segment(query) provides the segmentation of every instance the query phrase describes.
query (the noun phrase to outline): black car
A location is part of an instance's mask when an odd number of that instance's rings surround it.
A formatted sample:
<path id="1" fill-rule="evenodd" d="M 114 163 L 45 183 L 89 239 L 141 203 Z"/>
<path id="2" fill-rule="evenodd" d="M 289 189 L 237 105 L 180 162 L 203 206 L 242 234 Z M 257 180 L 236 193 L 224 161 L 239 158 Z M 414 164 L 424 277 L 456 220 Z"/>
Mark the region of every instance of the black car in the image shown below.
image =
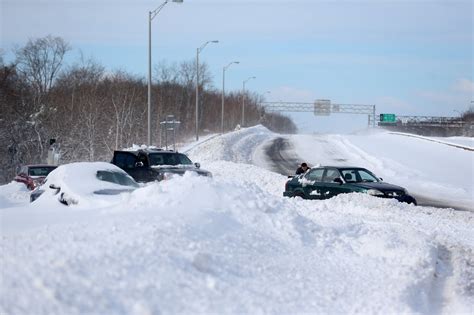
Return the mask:
<path id="1" fill-rule="evenodd" d="M 193 163 L 185 154 L 170 150 L 152 149 L 149 148 L 130 151 L 125 150 L 121 151 L 114 151 L 114 155 L 111 163 L 121 168 L 138 182 L 144 182 L 159 181 L 165 179 L 169 176 L 174 175 L 182 175 L 186 172 L 194 172 L 199 175 L 212 177 L 212 174 L 208 171 L 201 169 L 199 163 Z"/>
<path id="2" fill-rule="evenodd" d="M 306 199 L 327 199 L 342 193 L 348 193 L 355 192 L 366 193 L 373 196 L 384 198 L 391 198 L 396 199 L 401 202 L 411 203 L 416 205 L 417 203 L 414 197 L 410 196 L 404 188 L 383 182 L 382 179 L 376 177 L 373 173 L 366 169 L 357 167 L 345 167 L 324 166 L 312 168 L 302 175 L 296 176 L 287 181 L 283 195 L 287 197 L 300 197 Z"/>

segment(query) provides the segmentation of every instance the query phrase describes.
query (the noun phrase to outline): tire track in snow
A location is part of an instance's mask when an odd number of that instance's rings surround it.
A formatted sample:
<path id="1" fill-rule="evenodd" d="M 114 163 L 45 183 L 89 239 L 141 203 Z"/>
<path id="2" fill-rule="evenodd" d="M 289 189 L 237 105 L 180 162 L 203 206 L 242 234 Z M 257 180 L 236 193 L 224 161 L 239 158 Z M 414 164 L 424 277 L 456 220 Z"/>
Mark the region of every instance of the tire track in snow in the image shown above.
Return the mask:
<path id="1" fill-rule="evenodd" d="M 270 145 L 266 148 L 265 152 L 269 159 L 271 165 L 270 170 L 279 173 L 283 175 L 294 175 L 296 170 L 303 160 L 297 156 L 294 152 L 294 148 L 292 144 L 286 139 L 280 137 L 273 140 Z"/>
<path id="2" fill-rule="evenodd" d="M 434 271 L 431 279 L 428 279 L 428 285 L 424 291 L 422 288 L 418 295 L 422 299 L 426 296 L 426 304 L 415 305 L 415 308 L 423 308 L 419 312 L 430 314 L 446 314 L 453 313 L 453 310 L 461 312 L 456 306 L 459 302 L 459 298 L 467 300 L 460 304 L 469 305 L 474 305 L 474 254 L 471 249 L 458 245 L 438 244 L 436 248 L 436 255 L 434 258 Z M 471 309 L 466 311 L 466 313 L 473 313 Z"/>

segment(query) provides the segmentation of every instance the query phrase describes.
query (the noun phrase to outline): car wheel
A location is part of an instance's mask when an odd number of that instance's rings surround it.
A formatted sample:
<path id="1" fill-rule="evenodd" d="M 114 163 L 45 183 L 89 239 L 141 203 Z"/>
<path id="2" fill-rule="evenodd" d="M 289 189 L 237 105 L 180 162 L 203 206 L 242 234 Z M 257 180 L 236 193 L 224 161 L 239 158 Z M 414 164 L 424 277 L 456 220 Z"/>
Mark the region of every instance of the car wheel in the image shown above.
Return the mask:
<path id="1" fill-rule="evenodd" d="M 305 198 L 304 193 L 300 192 L 296 192 L 293 197 L 296 198 L 306 199 Z"/>
<path id="2" fill-rule="evenodd" d="M 409 204 L 413 204 L 413 205 L 417 206 L 417 204 L 416 200 L 412 197 L 408 198 L 405 202 Z"/>

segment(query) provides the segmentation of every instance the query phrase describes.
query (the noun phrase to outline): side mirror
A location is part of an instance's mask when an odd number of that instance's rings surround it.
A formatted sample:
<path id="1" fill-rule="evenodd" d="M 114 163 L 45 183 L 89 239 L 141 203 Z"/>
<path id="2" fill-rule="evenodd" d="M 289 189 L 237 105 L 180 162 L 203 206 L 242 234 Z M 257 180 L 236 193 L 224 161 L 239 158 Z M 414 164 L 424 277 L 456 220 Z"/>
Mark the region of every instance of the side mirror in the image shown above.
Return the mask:
<path id="1" fill-rule="evenodd" d="M 380 177 L 380 179 L 379 177 L 380 181 L 383 181 L 383 178 Z"/>
<path id="2" fill-rule="evenodd" d="M 49 188 L 52 189 L 56 190 L 55 194 L 58 194 L 60 190 L 60 187 L 53 184 L 51 184 L 50 183 Z"/>
<path id="3" fill-rule="evenodd" d="M 338 183 L 341 185 L 343 184 L 343 183 L 342 179 L 338 177 L 337 179 L 336 177 L 333 181 L 333 182 Z"/>
<path id="4" fill-rule="evenodd" d="M 135 167 L 143 167 L 144 165 L 144 163 L 140 161 L 139 161 L 135 163 Z"/>
<path id="5" fill-rule="evenodd" d="M 194 162 L 195 167 L 199 169 L 200 167 L 200 163 L 196 162 L 195 164 Z"/>

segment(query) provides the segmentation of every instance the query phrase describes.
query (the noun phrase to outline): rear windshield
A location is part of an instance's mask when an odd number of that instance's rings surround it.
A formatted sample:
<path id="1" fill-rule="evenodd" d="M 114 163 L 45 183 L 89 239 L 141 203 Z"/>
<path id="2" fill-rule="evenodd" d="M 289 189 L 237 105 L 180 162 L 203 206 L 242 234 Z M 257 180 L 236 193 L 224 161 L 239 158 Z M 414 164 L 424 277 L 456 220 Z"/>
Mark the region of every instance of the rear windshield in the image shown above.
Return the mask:
<path id="1" fill-rule="evenodd" d="M 178 153 L 153 153 L 149 155 L 150 166 L 157 165 L 190 165 L 193 163 L 192 162 L 186 155 Z"/>
<path id="2" fill-rule="evenodd" d="M 120 172 L 112 171 L 107 171 L 103 170 L 105 171 L 97 171 L 96 177 L 100 180 L 113 183 L 124 186 L 136 187 L 140 187 L 139 186 L 132 178 L 127 175 Z"/>
<path id="3" fill-rule="evenodd" d="M 57 167 L 53 166 L 51 167 L 29 167 L 28 171 L 28 175 L 31 176 L 46 176 Z"/>

